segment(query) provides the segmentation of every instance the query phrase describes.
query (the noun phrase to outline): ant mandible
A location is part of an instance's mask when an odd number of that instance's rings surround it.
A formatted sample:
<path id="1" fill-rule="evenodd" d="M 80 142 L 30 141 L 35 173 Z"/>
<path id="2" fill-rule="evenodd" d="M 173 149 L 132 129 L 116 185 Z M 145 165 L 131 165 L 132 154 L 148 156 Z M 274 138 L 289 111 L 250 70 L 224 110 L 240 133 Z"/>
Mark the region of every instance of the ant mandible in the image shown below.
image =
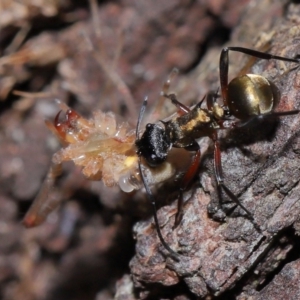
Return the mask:
<path id="1" fill-rule="evenodd" d="M 173 147 L 195 152 L 193 159 L 188 169 L 182 178 L 179 189 L 178 207 L 174 227 L 179 225 L 183 216 L 183 194 L 194 177 L 199 167 L 201 154 L 200 147 L 196 140 L 202 137 L 210 137 L 214 144 L 214 170 L 218 188 L 223 190 L 229 197 L 233 201 L 242 208 L 253 223 L 256 228 L 257 226 L 252 215 L 224 183 L 221 160 L 220 142 L 218 136 L 218 130 L 245 126 L 254 121 L 271 117 L 277 117 L 297 114 L 300 110 L 295 110 L 280 112 L 273 111 L 279 99 L 279 93 L 274 84 L 264 77 L 256 74 L 249 74 L 238 76 L 228 83 L 229 51 L 244 53 L 257 58 L 266 60 L 273 59 L 282 61 L 300 63 L 300 59 L 278 56 L 242 47 L 226 47 L 221 51 L 219 66 L 222 105 L 217 103 L 217 94 L 211 92 L 206 95 L 206 102 L 207 108 L 201 108 L 204 98 L 193 108 L 188 107 L 178 101 L 175 94 L 167 94 L 171 78 L 163 86 L 162 96 L 169 99 L 176 106 L 178 115 L 169 121 L 160 121 L 164 127 L 159 124 L 147 124 L 141 139 L 139 135 L 139 128 L 147 103 L 147 98 L 143 103 L 138 121 L 136 133 L 136 142 L 140 173 L 149 199 L 153 208 L 155 225 L 161 243 L 175 260 L 179 261 L 179 254 L 172 249 L 163 238 L 158 222 L 155 199 L 149 187 L 141 166 L 141 159 L 144 159 L 150 168 L 154 168 L 160 165 L 167 159 L 169 150 Z"/>

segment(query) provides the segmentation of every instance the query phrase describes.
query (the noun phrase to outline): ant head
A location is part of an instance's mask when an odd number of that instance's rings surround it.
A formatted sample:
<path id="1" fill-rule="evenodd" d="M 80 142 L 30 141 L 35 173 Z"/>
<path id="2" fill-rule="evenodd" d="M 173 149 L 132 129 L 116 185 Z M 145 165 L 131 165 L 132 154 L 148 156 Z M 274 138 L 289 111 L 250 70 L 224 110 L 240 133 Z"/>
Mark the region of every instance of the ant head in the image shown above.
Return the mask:
<path id="1" fill-rule="evenodd" d="M 159 165 L 165 161 L 167 157 L 168 151 L 170 149 L 171 143 L 164 129 L 159 126 L 160 125 L 154 124 L 147 124 L 146 129 L 141 138 L 136 140 L 137 151 L 138 155 L 144 158 L 151 167 L 154 167 Z"/>

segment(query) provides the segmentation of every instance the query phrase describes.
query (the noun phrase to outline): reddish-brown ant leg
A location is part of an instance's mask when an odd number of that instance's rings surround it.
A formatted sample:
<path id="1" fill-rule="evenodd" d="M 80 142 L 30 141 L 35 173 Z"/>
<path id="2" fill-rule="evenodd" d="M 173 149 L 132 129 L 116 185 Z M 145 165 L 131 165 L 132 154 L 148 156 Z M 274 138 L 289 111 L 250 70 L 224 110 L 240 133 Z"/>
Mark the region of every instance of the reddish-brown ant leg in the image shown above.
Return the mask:
<path id="1" fill-rule="evenodd" d="M 160 240 L 162 244 L 168 251 L 173 259 L 178 262 L 180 259 L 179 260 L 179 255 L 171 248 L 170 247 L 164 239 L 161 232 L 158 220 L 157 213 L 156 202 L 155 198 L 152 193 L 150 188 L 149 187 L 143 172 L 141 164 L 141 160 L 139 157 L 139 161 L 138 165 L 142 181 L 143 181 L 145 189 L 146 189 L 147 196 L 151 204 L 153 210 L 153 214 L 156 228 L 157 233 Z"/>
<path id="2" fill-rule="evenodd" d="M 62 169 L 62 164 L 54 164 L 53 162 L 49 170 L 40 190 L 32 205 L 29 210 L 26 214 L 23 220 L 23 224 L 27 227 L 32 227 L 37 226 L 44 222 L 44 221 L 51 211 L 52 211 L 59 205 L 59 201 L 55 200 L 51 201 L 45 201 L 48 197 L 49 191 L 53 186 L 56 178 L 61 175 Z"/>
<path id="3" fill-rule="evenodd" d="M 178 204 L 177 214 L 176 212 L 174 227 L 172 228 L 176 228 L 180 223 L 182 219 L 183 215 L 183 193 L 187 188 L 187 187 L 191 181 L 195 176 L 198 169 L 200 163 L 201 153 L 200 148 L 197 142 L 195 140 L 194 143 L 188 147 L 184 148 L 188 151 L 196 151 L 195 156 L 194 154 L 193 160 L 189 168 L 185 174 L 180 184 L 179 193 Z M 164 96 L 172 101 L 172 104 L 174 104 L 178 110 L 178 114 L 183 115 L 190 112 L 192 110 L 177 100 L 176 95 L 174 94 L 170 94 L 168 95 L 164 94 Z M 201 100 L 201 104 L 202 103 L 205 97 Z"/>
<path id="4" fill-rule="evenodd" d="M 172 81 L 178 74 L 178 69 L 174 68 L 170 73 L 167 79 L 164 83 L 162 87 L 162 90 L 160 94 L 159 100 L 157 101 L 150 114 L 153 118 L 153 120 L 157 120 L 161 115 L 162 110 L 163 112 L 163 105 L 165 101 L 165 95 L 169 94 L 169 89 Z"/>
<path id="5" fill-rule="evenodd" d="M 213 111 L 214 106 L 216 102 L 216 100 L 218 97 L 218 91 L 215 92 L 211 91 L 207 93 L 206 98 L 206 102 L 207 108 L 209 111 Z"/>
<path id="6" fill-rule="evenodd" d="M 276 112 L 272 112 L 264 114 L 258 115 L 256 115 L 250 118 L 245 121 L 237 120 L 222 120 L 218 121 L 218 125 L 219 124 L 221 129 L 227 129 L 238 128 L 249 125 L 250 124 L 258 120 L 269 119 L 274 118 L 281 117 L 298 114 L 300 110 L 290 110 L 292 111 Z"/>
<path id="7" fill-rule="evenodd" d="M 282 61 L 299 63 L 299 59 L 296 59 L 278 56 L 267 53 L 254 50 L 246 48 L 238 47 L 227 47 L 223 49 L 222 50 L 219 63 L 220 75 L 221 92 L 223 100 L 224 105 L 228 108 L 228 77 L 229 59 L 228 55 L 230 50 L 231 51 L 243 53 L 257 58 L 268 60 L 273 59 Z"/>
<path id="8" fill-rule="evenodd" d="M 217 132 L 215 132 L 211 137 L 214 142 L 214 162 L 215 174 L 217 182 L 219 188 L 223 189 L 225 192 L 230 198 L 230 199 L 238 205 L 245 211 L 252 222 L 254 221 L 253 217 L 250 211 L 245 208 L 238 199 L 227 187 L 224 183 L 223 173 L 222 168 L 221 159 L 221 155 L 220 144 L 218 139 Z M 257 226 L 256 224 L 253 225 Z"/>
<path id="9" fill-rule="evenodd" d="M 141 157 L 139 157 L 138 164 L 140 175 L 145 188 L 147 194 L 147 198 L 148 198 L 152 206 L 154 219 L 157 233 L 160 240 L 165 249 L 168 251 L 171 256 L 175 261 L 180 261 L 179 256 L 167 243 L 164 239 L 164 238 L 161 232 L 158 220 L 156 204 L 156 200 L 150 188 L 149 187 L 146 179 L 143 172 L 141 162 Z M 146 109 L 148 98 L 146 97 L 140 110 L 140 111 L 136 128 L 136 141 L 140 141 L 139 132 L 140 126 Z"/>
<path id="10" fill-rule="evenodd" d="M 177 213 L 175 217 L 175 221 L 174 228 L 176 228 L 180 223 L 182 219 L 183 215 L 183 193 L 187 188 L 191 181 L 195 176 L 198 170 L 200 162 L 201 154 L 200 148 L 198 143 L 195 140 L 194 143 L 190 146 L 185 148 L 186 150 L 191 151 L 196 151 L 191 164 L 185 174 L 180 184 L 178 203 L 178 208 Z"/>
<path id="11" fill-rule="evenodd" d="M 183 115 L 190 112 L 191 111 L 189 107 L 185 106 L 185 105 L 178 101 L 175 94 L 164 94 L 164 97 L 170 99 L 173 105 L 175 105 L 178 110 L 178 114 L 181 115 Z"/>

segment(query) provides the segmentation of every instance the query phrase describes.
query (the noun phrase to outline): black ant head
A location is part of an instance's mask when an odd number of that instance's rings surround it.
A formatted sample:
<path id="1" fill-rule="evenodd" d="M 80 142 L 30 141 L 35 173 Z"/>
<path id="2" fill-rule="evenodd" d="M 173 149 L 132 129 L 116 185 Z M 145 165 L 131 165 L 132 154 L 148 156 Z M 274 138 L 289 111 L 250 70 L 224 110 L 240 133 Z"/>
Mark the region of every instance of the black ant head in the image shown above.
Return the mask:
<path id="1" fill-rule="evenodd" d="M 170 149 L 171 145 L 170 139 L 163 128 L 156 124 L 147 124 L 146 129 L 141 138 L 136 140 L 137 151 L 138 155 L 144 158 L 151 167 L 154 167 L 159 165 L 165 161 L 167 157 L 168 151 Z"/>

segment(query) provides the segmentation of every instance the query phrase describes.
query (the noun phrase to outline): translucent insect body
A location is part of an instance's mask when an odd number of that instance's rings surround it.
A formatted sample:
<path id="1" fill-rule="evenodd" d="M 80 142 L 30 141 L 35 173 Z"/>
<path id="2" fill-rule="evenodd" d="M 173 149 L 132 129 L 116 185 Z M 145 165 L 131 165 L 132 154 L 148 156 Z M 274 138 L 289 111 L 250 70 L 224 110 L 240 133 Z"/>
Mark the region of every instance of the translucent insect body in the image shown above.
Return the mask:
<path id="1" fill-rule="evenodd" d="M 138 167 L 138 157 L 136 153 L 135 138 L 136 140 L 135 130 L 126 123 L 117 124 L 116 117 L 112 112 L 104 113 L 99 110 L 94 112 L 92 118 L 88 119 L 84 118 L 64 104 L 58 101 L 62 110 L 56 116 L 54 122 L 46 121 L 48 127 L 59 139 L 63 147 L 54 154 L 52 158 L 52 164 L 37 196 L 23 221 L 24 225 L 28 227 L 36 226 L 42 223 L 51 211 L 53 211 L 60 203 L 54 199 L 49 199 L 49 192 L 55 183 L 55 179 L 62 173 L 62 163 L 66 161 L 73 161 L 75 165 L 82 167 L 82 172 L 89 180 L 102 180 L 107 187 L 118 186 L 125 192 L 129 192 L 141 188 L 142 184 Z M 164 164 L 154 169 L 147 169 L 145 176 L 151 185 L 162 182 L 172 177 L 176 172 L 173 162 L 166 161 Z M 65 115 L 64 119 L 61 115 L 62 111 Z"/>

